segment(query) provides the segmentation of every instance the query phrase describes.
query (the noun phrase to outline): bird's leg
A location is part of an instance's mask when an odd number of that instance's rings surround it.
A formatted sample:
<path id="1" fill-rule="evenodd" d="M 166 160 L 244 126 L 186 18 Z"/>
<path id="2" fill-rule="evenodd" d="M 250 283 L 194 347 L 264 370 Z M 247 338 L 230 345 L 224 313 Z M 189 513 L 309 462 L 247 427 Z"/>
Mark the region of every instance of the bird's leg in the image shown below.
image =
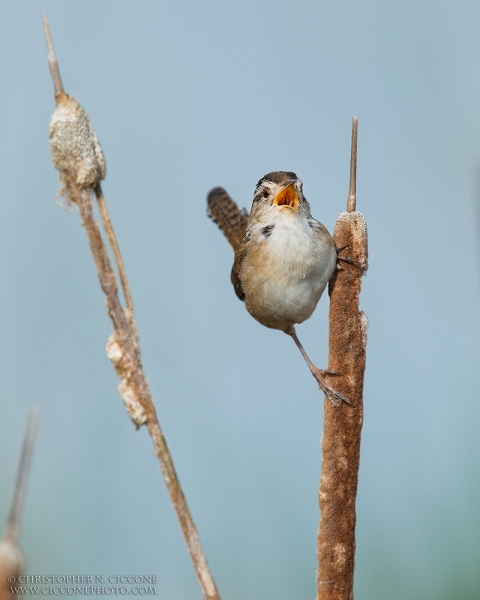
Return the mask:
<path id="1" fill-rule="evenodd" d="M 296 334 L 294 327 L 292 326 L 291 330 L 284 331 L 292 337 L 306 362 L 312 374 L 318 383 L 320 388 L 329 399 L 333 406 L 338 407 L 344 402 L 350 404 L 350 401 L 342 394 L 329 385 L 325 377 L 327 375 L 334 375 L 338 373 L 328 369 L 324 370 L 320 369 L 313 364 L 309 358 Z"/>

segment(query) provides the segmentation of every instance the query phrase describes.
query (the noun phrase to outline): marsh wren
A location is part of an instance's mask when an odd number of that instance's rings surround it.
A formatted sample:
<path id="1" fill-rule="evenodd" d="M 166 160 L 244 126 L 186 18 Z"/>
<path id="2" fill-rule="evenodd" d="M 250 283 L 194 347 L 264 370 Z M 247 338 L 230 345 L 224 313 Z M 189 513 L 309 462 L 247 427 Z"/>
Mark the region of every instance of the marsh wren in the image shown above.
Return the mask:
<path id="1" fill-rule="evenodd" d="M 324 225 L 311 216 L 310 207 L 303 194 L 303 182 L 292 172 L 277 171 L 267 174 L 256 185 L 250 216 L 240 211 L 234 202 L 222 188 L 216 188 L 210 192 L 207 199 L 209 214 L 226 236 L 236 254 L 231 273 L 231 280 L 238 298 L 244 302 L 248 312 L 264 326 L 283 331 L 292 337 L 322 390 L 334 405 L 338 406 L 343 401 L 348 402 L 347 398 L 330 386 L 325 376 L 334 372 L 317 368 L 308 357 L 296 334 L 295 325 L 303 322 L 311 316 L 337 265 L 337 249 L 333 239 Z"/>

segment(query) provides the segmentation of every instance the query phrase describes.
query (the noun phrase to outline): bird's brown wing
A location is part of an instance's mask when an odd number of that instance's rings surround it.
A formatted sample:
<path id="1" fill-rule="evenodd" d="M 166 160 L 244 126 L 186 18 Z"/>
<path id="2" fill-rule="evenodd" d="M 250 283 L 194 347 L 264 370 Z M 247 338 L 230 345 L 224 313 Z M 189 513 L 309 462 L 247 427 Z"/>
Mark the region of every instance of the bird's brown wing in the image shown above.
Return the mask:
<path id="1" fill-rule="evenodd" d="M 207 212 L 208 216 L 216 223 L 227 239 L 235 253 L 239 246 L 247 226 L 248 218 L 248 212 L 244 209 L 240 210 L 237 205 L 223 188 L 218 187 L 211 190 L 207 197 L 207 203 L 208 207 Z"/>
<path id="2" fill-rule="evenodd" d="M 242 285 L 241 280 L 239 275 L 240 273 L 242 263 L 246 255 L 248 248 L 249 239 L 249 235 L 248 230 L 238 247 L 235 253 L 234 263 L 232 267 L 231 274 L 231 281 L 234 287 L 235 292 L 238 298 L 243 301 L 245 300 L 245 294 Z"/>

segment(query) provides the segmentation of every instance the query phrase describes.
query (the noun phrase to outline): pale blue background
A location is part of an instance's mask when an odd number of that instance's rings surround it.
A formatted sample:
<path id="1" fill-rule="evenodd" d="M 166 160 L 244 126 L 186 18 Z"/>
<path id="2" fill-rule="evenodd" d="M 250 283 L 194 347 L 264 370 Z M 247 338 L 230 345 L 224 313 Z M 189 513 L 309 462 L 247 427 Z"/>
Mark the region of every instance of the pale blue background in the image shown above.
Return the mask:
<path id="1" fill-rule="evenodd" d="M 89 113 L 107 157 L 108 174 L 104 187 L 131 283 L 140 331 L 144 362 L 162 424 L 223 600 L 310 599 L 315 595 L 317 504 L 323 400 L 293 343 L 283 334 L 265 329 L 249 317 L 230 285 L 231 250 L 204 212 L 208 189 L 222 184 L 242 206 L 249 206 L 256 181 L 270 170 L 294 170 L 301 178 L 314 215 L 331 228 L 347 200 L 351 116 L 359 116 L 358 206 L 369 225 L 370 263 L 361 302 L 370 320 L 358 510 L 356 600 L 466 600 L 480 597 L 479 299 L 478 213 L 480 149 L 480 5 L 476 1 L 267 1 L 42 1 L 3 2 L 0 35 L 2 93 L 0 97 L 0 410 L 0 518 L 5 521 L 28 405 L 38 403 L 42 415 L 21 540 L 31 574 L 157 574 L 159 599 L 200 599 L 201 595 L 145 429 L 135 433 L 116 391 L 117 380 L 103 349 L 111 328 L 77 211 L 67 215 L 56 205 L 57 175 L 50 162 L 47 129 L 54 104 L 40 16 L 47 12 L 66 90 L 77 97 Z M 327 365 L 327 298 L 323 298 L 313 318 L 297 331 L 317 365 Z"/>

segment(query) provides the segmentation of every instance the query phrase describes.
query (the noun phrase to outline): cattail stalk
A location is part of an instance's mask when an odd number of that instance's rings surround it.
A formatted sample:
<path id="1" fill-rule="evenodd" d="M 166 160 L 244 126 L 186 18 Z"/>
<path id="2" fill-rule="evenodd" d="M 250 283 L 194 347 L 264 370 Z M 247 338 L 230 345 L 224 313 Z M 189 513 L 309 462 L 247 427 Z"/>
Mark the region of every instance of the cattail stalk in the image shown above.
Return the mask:
<path id="1" fill-rule="evenodd" d="M 350 185 L 347 210 L 338 217 L 333 235 L 337 248 L 344 248 L 339 255 L 346 257 L 330 284 L 330 303 L 329 368 L 338 374 L 329 376 L 331 385 L 350 399 L 351 404 L 343 403 L 337 408 L 326 398 L 324 405 L 324 430 L 322 444 L 322 472 L 319 490 L 319 500 L 321 515 L 317 541 L 318 545 L 317 600 L 353 600 L 353 586 L 355 546 L 355 511 L 360 451 L 360 441 L 363 418 L 363 387 L 366 353 L 367 317 L 358 308 L 363 275 L 367 268 L 368 255 L 366 222 L 364 218 L 356 209 L 356 160 L 357 118 L 353 118 Z"/>
<path id="2" fill-rule="evenodd" d="M 18 584 L 18 577 L 23 574 L 24 561 L 22 552 L 18 542 L 20 531 L 20 525 L 26 490 L 37 433 L 39 414 L 37 408 L 33 408 L 29 411 L 18 471 L 8 519 L 4 535 L 0 542 L 0 600 L 17 600 L 22 597 L 13 591 Z"/>
<path id="3" fill-rule="evenodd" d="M 47 22 L 44 15 L 44 26 L 49 54 L 49 63 L 54 84 L 57 108 L 52 118 L 49 131 L 52 160 L 59 173 L 61 185 L 60 194 L 65 197 L 67 204 L 78 207 L 98 275 L 100 285 L 105 295 L 106 308 L 114 330 L 107 343 L 107 353 L 120 379 L 118 390 L 128 412 L 136 428 L 146 425 L 151 438 L 170 497 L 189 551 L 200 586 L 206 600 L 219 600 L 219 595 L 200 543 L 198 533 L 177 476 L 172 458 L 158 420 L 150 389 L 143 369 L 130 291 L 114 230 L 109 218 L 106 203 L 99 182 L 105 177 L 106 169 L 102 151 L 87 114 L 76 100 L 63 91 Z M 107 245 L 93 214 L 92 196 L 97 198 L 99 209 L 110 246 L 118 271 L 126 305 L 124 310 L 119 299 L 117 278 L 110 259 Z"/>

